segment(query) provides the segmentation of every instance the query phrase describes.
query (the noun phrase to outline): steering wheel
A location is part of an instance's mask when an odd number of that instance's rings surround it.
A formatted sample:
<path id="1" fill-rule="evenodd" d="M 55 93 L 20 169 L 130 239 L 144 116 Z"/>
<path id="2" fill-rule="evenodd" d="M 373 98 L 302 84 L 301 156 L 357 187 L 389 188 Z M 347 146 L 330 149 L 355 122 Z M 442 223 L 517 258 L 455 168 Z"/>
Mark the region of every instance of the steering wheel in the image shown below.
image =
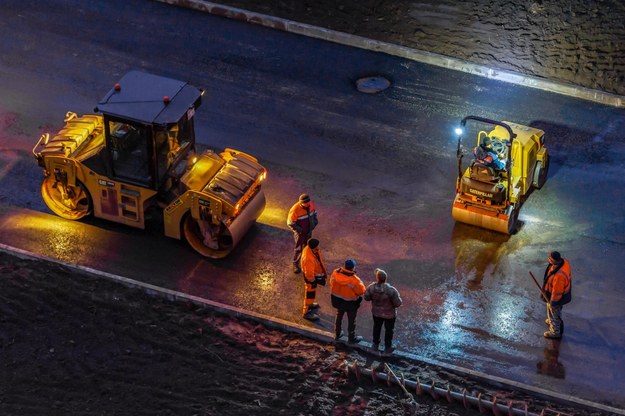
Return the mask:
<path id="1" fill-rule="evenodd" d="M 498 140 L 493 140 L 491 143 L 491 147 L 493 151 L 497 154 L 505 157 L 506 150 L 506 146 L 502 141 Z"/>

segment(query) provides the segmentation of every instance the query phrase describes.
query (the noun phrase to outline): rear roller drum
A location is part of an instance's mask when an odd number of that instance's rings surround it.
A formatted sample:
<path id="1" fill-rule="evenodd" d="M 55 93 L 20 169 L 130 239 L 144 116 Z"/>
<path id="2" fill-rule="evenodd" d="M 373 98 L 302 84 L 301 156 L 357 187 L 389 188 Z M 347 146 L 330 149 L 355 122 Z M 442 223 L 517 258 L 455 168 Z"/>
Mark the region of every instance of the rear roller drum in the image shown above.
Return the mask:
<path id="1" fill-rule="evenodd" d="M 221 258 L 226 256 L 233 248 L 233 241 L 228 230 L 224 224 L 215 225 L 203 219 L 196 220 L 188 213 L 183 222 L 183 231 L 185 238 L 194 250 L 203 256 L 211 258 Z"/>
<path id="2" fill-rule="evenodd" d="M 66 185 L 56 179 L 51 175 L 44 178 L 41 187 L 41 193 L 44 201 L 50 210 L 59 216 L 66 219 L 73 220 L 78 220 L 91 214 L 93 208 L 91 198 L 82 182 L 76 181 L 76 186 Z"/>

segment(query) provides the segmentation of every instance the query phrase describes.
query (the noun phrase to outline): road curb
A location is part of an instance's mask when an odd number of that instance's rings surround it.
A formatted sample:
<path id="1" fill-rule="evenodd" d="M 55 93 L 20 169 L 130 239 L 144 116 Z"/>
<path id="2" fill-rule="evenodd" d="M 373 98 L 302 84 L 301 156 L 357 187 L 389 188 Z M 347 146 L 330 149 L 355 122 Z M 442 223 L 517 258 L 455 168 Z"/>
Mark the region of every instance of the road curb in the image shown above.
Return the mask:
<path id="1" fill-rule="evenodd" d="M 106 279 L 132 288 L 139 289 L 152 296 L 158 296 L 169 301 L 189 303 L 208 308 L 232 318 L 241 318 L 259 323 L 269 328 L 292 333 L 296 333 L 310 339 L 325 343 L 334 343 L 334 337 L 332 333 L 228 305 L 203 298 L 164 288 L 118 275 L 48 257 L 0 243 L 0 250 L 8 254 L 22 259 L 43 261 L 57 264 L 80 273 Z M 417 363 L 435 366 L 460 375 L 482 380 L 494 386 L 499 386 L 539 396 L 546 399 L 570 406 L 580 406 L 591 409 L 625 415 L 624 410 L 577 398 L 573 396 L 554 392 L 522 383 L 430 359 L 401 351 L 394 351 L 393 356 Z M 372 345 L 368 342 L 366 345 L 351 346 L 365 351 Z"/>
<path id="2" fill-rule="evenodd" d="M 573 85 L 566 83 L 480 65 L 454 58 L 385 42 L 370 39 L 289 20 L 201 0 L 155 0 L 159 2 L 187 8 L 253 24 L 328 41 L 340 44 L 388 54 L 423 63 L 523 86 L 577 98 L 619 108 L 625 108 L 625 96 Z"/>

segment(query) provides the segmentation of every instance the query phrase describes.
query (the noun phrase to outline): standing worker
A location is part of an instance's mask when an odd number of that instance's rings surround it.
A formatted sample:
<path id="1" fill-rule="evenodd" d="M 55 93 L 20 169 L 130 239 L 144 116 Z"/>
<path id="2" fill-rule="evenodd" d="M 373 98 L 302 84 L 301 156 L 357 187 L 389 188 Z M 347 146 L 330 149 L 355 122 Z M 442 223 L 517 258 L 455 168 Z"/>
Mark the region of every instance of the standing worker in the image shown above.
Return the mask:
<path id="1" fill-rule="evenodd" d="M 301 273 L 300 263 L 302 251 L 307 242 L 312 236 L 312 232 L 318 223 L 317 214 L 315 207 L 308 194 L 301 194 L 298 200 L 291 208 L 288 214 L 287 221 L 288 227 L 293 231 L 294 235 L 295 244 L 293 262 L 293 273 Z"/>
<path id="2" fill-rule="evenodd" d="M 356 275 L 355 271 L 356 261 L 352 259 L 347 259 L 344 264 L 344 267 L 340 267 L 334 270 L 330 278 L 331 294 L 332 305 L 337 311 L 335 322 L 335 340 L 339 340 L 342 335 L 342 321 L 344 314 L 347 314 L 348 324 L 348 343 L 357 343 L 361 341 L 363 337 L 355 335 L 355 322 L 358 309 L 362 300 L 362 296 L 366 289 L 360 278 Z"/>
<path id="3" fill-rule="evenodd" d="M 311 238 L 303 249 L 301 259 L 301 266 L 305 287 L 303 309 L 303 317 L 308 320 L 317 321 L 319 318 L 315 311 L 319 308 L 319 304 L 315 302 L 317 285 L 324 286 L 327 278 L 327 272 L 321 256 L 319 245 L 319 240 Z"/>
<path id="4" fill-rule="evenodd" d="M 547 318 L 546 322 L 549 326 L 549 331 L 544 332 L 544 337 L 552 339 L 558 339 L 562 337 L 564 327 L 564 323 L 561 316 L 563 306 L 571 301 L 571 287 L 572 285 L 570 264 L 566 259 L 562 258 L 560 253 L 556 251 L 552 251 L 548 257 L 549 264 L 545 270 L 543 287 L 543 291 L 547 305 Z"/>
<path id="5" fill-rule="evenodd" d="M 372 283 L 368 286 L 364 295 L 364 300 L 372 302 L 372 312 L 374 325 L 373 328 L 373 348 L 376 352 L 379 348 L 382 325 L 384 325 L 385 331 L 385 335 L 384 339 L 385 343 L 385 354 L 390 354 L 393 350 L 392 343 L 395 323 L 397 315 L 397 308 L 401 306 L 402 300 L 397 289 L 387 283 L 387 273 L 379 268 L 375 270 L 376 282 Z"/>

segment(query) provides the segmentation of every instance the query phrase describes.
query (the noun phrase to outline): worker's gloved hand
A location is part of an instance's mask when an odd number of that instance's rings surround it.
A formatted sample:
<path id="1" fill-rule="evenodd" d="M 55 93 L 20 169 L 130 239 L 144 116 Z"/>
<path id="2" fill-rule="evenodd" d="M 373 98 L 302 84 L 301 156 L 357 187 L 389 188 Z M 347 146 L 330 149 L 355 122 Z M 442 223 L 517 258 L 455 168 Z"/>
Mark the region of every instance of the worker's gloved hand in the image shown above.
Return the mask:
<path id="1" fill-rule="evenodd" d="M 553 307 L 557 306 L 557 302 L 555 301 L 551 301 L 550 304 L 551 307 Z"/>

